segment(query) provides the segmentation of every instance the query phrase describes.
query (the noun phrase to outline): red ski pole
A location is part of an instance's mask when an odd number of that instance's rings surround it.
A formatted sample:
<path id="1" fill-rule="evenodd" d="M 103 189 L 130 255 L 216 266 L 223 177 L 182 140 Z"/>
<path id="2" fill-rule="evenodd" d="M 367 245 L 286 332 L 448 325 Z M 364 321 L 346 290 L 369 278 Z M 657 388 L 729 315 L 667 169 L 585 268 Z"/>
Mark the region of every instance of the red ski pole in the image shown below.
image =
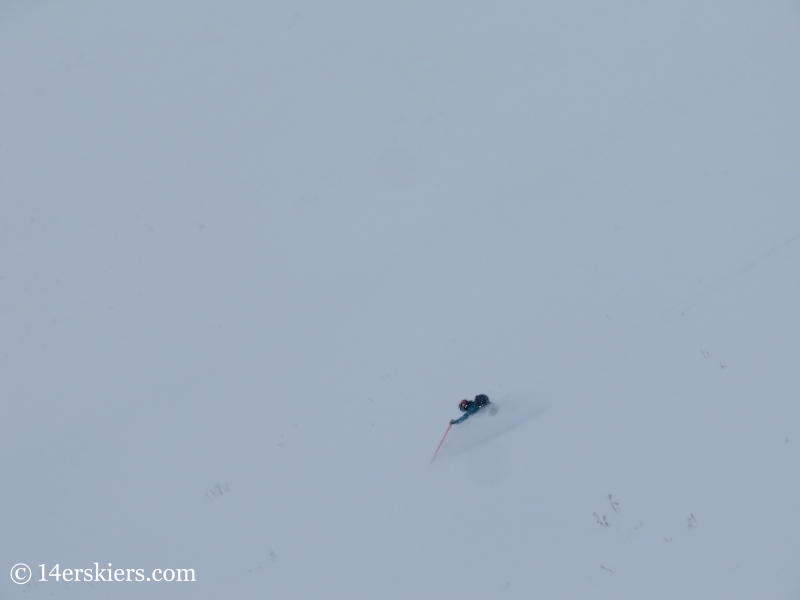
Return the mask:
<path id="1" fill-rule="evenodd" d="M 431 464 L 432 463 L 439 451 L 444 441 L 452 426 L 452 422 L 448 427 L 437 448 L 431 460 Z"/>

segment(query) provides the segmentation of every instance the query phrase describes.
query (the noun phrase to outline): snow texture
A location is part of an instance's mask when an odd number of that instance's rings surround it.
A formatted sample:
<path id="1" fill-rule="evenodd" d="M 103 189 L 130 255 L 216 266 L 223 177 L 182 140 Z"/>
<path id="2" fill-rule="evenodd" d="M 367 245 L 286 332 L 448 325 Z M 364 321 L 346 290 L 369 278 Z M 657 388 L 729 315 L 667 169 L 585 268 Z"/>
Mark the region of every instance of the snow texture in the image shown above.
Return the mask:
<path id="1" fill-rule="evenodd" d="M 0 598 L 525 599 L 800 599 L 800 83 L 800 5 L 787 1 L 418 2 L 6 0 L 0 4 L 0 466 Z M 7 575 L 21 561 L 34 567 L 195 568 L 196 583 L 31 582 L 18 587 Z M 454 427 L 435 462 L 430 459 L 461 399 L 487 393 L 501 409 Z"/>

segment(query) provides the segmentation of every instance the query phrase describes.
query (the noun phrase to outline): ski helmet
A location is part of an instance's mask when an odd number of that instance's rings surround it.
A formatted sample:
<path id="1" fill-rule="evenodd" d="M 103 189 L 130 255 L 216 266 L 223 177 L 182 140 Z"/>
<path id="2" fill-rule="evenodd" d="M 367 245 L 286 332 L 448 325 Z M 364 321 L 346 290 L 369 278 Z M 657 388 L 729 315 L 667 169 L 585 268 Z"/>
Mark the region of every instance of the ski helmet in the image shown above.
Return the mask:
<path id="1" fill-rule="evenodd" d="M 462 412 L 466 412 L 471 402 L 465 399 L 460 402 L 459 407 L 459 408 Z"/>

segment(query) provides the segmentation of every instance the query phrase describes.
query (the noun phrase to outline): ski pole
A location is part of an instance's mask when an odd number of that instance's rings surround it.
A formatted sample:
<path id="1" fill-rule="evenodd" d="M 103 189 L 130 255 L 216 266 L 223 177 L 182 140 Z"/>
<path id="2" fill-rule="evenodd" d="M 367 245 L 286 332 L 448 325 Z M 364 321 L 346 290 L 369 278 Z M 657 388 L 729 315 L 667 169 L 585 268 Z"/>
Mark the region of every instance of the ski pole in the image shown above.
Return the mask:
<path id="1" fill-rule="evenodd" d="M 452 426 L 452 422 L 448 427 L 437 448 L 431 460 L 431 464 L 432 463 L 439 451 L 444 441 Z"/>

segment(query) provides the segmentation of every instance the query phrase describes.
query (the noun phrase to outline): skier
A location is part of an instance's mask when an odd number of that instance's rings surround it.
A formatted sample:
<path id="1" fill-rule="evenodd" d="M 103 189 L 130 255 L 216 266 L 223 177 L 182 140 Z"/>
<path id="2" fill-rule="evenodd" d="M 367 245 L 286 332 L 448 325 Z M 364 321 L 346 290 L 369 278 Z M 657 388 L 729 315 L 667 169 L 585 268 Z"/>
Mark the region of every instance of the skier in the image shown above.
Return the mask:
<path id="1" fill-rule="evenodd" d="M 459 424 L 466 420 L 468 417 L 491 404 L 491 403 L 487 395 L 481 394 L 476 396 L 474 400 L 472 401 L 464 399 L 459 404 L 459 409 L 466 414 L 458 419 L 454 419 L 450 421 L 451 425 Z"/>

